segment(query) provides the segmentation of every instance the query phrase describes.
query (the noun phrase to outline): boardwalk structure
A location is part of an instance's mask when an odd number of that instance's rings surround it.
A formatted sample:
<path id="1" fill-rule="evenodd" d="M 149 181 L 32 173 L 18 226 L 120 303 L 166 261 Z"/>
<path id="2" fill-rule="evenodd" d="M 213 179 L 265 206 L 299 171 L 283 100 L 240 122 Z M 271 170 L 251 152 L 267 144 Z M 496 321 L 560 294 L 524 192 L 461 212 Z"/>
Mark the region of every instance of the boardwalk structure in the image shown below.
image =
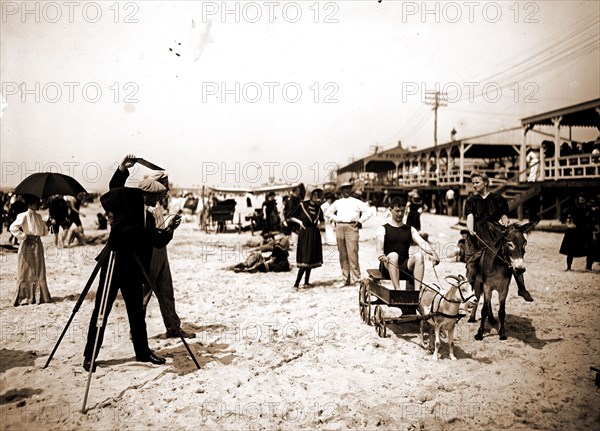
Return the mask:
<path id="1" fill-rule="evenodd" d="M 429 208 L 441 214 L 445 211 L 445 194 L 448 189 L 453 189 L 457 198 L 457 215 L 462 216 L 463 203 L 471 190 L 470 175 L 474 169 L 485 171 L 491 178 L 491 189 L 502 194 L 508 199 L 512 215 L 521 219 L 525 217 L 559 218 L 564 204 L 570 205 L 569 199 L 580 192 L 595 196 L 600 188 L 600 141 L 577 142 L 571 138 L 572 127 L 595 128 L 596 133 L 600 131 L 600 98 L 590 101 L 521 119 L 521 126 L 448 142 L 433 147 L 410 151 L 400 145 L 394 148 L 376 153 L 342 167 L 337 172 L 338 182 L 352 181 L 364 198 L 379 206 L 390 196 L 405 193 L 412 189 L 418 189 Z M 546 126 L 554 126 L 554 132 L 550 133 L 543 130 Z"/>

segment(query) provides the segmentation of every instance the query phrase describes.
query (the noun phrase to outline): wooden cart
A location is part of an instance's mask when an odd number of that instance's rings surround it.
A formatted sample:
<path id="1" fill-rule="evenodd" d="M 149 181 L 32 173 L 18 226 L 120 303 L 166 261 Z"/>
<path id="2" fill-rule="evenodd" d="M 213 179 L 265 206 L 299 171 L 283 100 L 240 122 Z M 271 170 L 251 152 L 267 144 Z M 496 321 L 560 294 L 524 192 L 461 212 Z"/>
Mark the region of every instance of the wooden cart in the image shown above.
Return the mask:
<path id="1" fill-rule="evenodd" d="M 359 309 L 362 320 L 369 325 L 373 324 L 375 326 L 377 333 L 380 337 L 386 337 L 387 331 L 387 325 L 390 323 L 402 323 L 415 322 L 430 318 L 430 315 L 425 316 L 421 316 L 417 314 L 419 302 L 419 291 L 415 290 L 394 290 L 389 280 L 385 280 L 380 271 L 376 269 L 367 270 L 369 277 L 361 281 L 359 292 Z M 399 308 L 402 312 L 401 316 L 390 317 L 385 315 L 384 309 L 382 305 Z M 408 289 L 415 287 L 411 279 L 406 281 Z"/>
<path id="2" fill-rule="evenodd" d="M 217 223 L 217 233 L 221 233 L 226 231 L 226 225 L 227 221 L 232 222 L 234 217 L 236 202 L 232 198 L 227 200 L 221 201 L 211 207 L 209 213 L 212 223 Z"/>

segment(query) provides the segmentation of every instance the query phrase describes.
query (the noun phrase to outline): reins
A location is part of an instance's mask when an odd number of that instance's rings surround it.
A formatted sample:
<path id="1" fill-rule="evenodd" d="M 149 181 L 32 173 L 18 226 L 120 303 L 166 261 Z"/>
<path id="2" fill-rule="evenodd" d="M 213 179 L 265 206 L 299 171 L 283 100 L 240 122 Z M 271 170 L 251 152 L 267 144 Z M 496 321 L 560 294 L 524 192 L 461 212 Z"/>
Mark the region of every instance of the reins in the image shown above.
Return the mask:
<path id="1" fill-rule="evenodd" d="M 468 280 L 464 280 L 459 283 L 456 287 L 458 290 L 462 301 L 458 301 L 446 298 L 445 294 L 449 292 L 442 294 L 439 289 L 437 289 L 427 284 L 420 280 L 421 285 L 433 291 L 435 294 L 432 300 L 431 310 L 434 308 L 436 296 L 441 296 L 440 302 L 438 304 L 438 309 L 442 299 L 450 303 L 459 303 L 466 302 L 474 296 L 474 294 L 465 299 L 463 294 L 460 288 L 461 285 L 468 282 Z M 449 315 L 439 311 L 435 311 L 429 314 L 430 318 L 435 318 L 435 316 L 440 316 L 448 318 L 454 318 L 459 319 L 465 316 L 460 314 L 453 315 Z M 389 264 L 397 268 L 401 272 L 407 275 L 415 281 L 418 281 L 413 275 L 393 263 L 388 261 L 388 265 Z M 434 267 L 433 267 L 436 277 L 441 286 L 441 283 L 438 277 Z M 421 290 L 419 296 L 419 302 L 421 301 L 423 290 Z"/>
<path id="2" fill-rule="evenodd" d="M 475 233 L 474 236 L 487 248 L 491 251 L 492 251 L 494 257 L 496 257 L 506 264 L 508 267 L 512 269 L 512 265 L 499 254 L 498 251 L 503 247 L 499 247 L 498 250 L 495 250 L 480 237 Z"/>

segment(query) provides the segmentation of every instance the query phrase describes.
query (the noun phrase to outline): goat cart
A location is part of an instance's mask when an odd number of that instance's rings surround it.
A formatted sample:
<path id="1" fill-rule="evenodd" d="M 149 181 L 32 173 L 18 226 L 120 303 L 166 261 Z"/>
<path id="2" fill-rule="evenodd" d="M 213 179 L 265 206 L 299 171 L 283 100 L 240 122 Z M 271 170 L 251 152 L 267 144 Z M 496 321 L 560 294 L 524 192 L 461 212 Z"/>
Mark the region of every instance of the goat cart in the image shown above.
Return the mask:
<path id="1" fill-rule="evenodd" d="M 362 321 L 369 325 L 373 324 L 379 337 L 386 337 L 387 331 L 387 325 L 391 323 L 403 323 L 416 322 L 427 319 L 432 316 L 422 316 L 417 314 L 419 302 L 419 291 L 414 290 L 414 281 L 409 279 L 405 280 L 407 290 L 395 290 L 392 285 L 390 280 L 386 280 L 378 269 L 369 269 L 367 272 L 369 277 L 361 281 L 359 291 L 359 309 Z M 383 305 L 390 307 L 398 308 L 402 311 L 400 316 L 386 316 L 386 312 Z"/>
<path id="2" fill-rule="evenodd" d="M 366 324 L 375 326 L 378 335 L 383 338 L 387 336 L 387 325 L 391 323 L 403 323 L 418 322 L 435 318 L 448 319 L 456 319 L 456 323 L 466 315 L 460 313 L 459 306 L 474 300 L 475 296 L 468 281 L 462 276 L 449 275 L 444 278 L 451 283 L 450 289 L 445 290 L 434 284 L 435 287 L 422 283 L 422 289 L 427 289 L 429 297 L 434 294 L 433 298 L 441 297 L 438 301 L 431 301 L 431 307 L 426 307 L 429 313 L 422 315 L 418 312 L 421 296 L 420 291 L 414 289 L 414 279 L 410 276 L 401 272 L 401 287 L 404 280 L 406 284 L 406 289 L 395 290 L 390 280 L 386 280 L 378 269 L 374 269 L 367 270 L 369 277 L 361 281 L 359 292 L 359 311 L 362 319 Z M 399 308 L 402 313 L 391 313 L 391 308 Z"/>

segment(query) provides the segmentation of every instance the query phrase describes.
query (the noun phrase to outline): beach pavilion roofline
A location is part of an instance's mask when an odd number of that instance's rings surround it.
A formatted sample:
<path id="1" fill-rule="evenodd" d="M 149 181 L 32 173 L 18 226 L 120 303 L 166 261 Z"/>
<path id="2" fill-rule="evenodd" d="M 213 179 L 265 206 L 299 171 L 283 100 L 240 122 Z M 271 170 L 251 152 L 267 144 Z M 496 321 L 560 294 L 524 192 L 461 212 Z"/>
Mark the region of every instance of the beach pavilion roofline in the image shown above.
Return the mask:
<path id="1" fill-rule="evenodd" d="M 531 128 L 537 125 L 553 126 L 555 119 L 560 118 L 560 126 L 591 127 L 597 127 L 600 131 L 600 98 L 588 101 L 565 107 L 544 113 L 535 115 L 521 119 L 521 126 Z"/>

